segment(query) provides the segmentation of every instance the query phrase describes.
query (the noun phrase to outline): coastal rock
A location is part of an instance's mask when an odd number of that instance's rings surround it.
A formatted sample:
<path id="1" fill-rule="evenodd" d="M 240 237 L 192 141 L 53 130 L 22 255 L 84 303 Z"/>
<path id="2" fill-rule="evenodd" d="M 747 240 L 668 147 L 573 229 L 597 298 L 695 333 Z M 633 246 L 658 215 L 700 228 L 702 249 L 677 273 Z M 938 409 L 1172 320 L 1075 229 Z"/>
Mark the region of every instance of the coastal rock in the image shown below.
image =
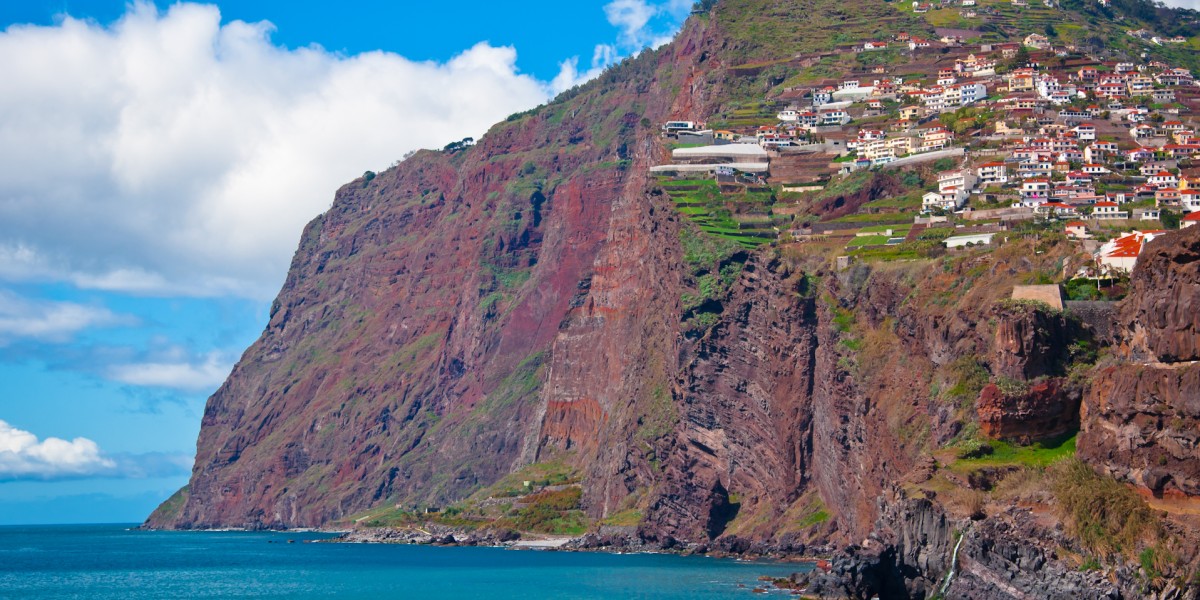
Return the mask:
<path id="1" fill-rule="evenodd" d="M 953 523 L 936 504 L 923 499 L 907 500 L 897 494 L 882 511 L 877 530 L 860 546 L 850 547 L 830 560 L 829 567 L 792 577 L 803 593 L 820 598 L 876 598 L 917 599 L 935 597 L 993 600 L 1096 598 L 1115 599 L 1128 597 L 1101 572 L 1080 571 L 1056 557 L 1055 549 L 1069 547 L 1073 543 L 1057 531 L 1041 526 L 1028 510 L 1012 509 L 978 522 Z M 953 562 L 954 574 L 948 578 Z"/>

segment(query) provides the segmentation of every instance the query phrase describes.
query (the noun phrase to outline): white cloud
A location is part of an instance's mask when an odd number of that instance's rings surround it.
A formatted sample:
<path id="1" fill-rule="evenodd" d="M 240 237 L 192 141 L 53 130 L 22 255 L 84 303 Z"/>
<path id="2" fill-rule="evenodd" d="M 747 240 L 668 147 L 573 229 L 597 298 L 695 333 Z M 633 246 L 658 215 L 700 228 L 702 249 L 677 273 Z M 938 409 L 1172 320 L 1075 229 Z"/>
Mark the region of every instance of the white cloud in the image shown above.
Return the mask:
<path id="1" fill-rule="evenodd" d="M 1192 9 L 1193 10 L 1200 10 L 1200 0 L 1163 0 L 1163 3 L 1169 7 Z"/>
<path id="2" fill-rule="evenodd" d="M 117 365 L 110 367 L 106 375 L 111 380 L 137 386 L 167 388 L 188 391 L 210 391 L 220 385 L 231 371 L 234 361 L 217 352 L 212 352 L 198 360 L 178 355 L 145 362 Z"/>
<path id="3" fill-rule="evenodd" d="M 613 44 L 598 44 L 594 50 L 590 68 L 584 72 L 579 72 L 579 58 L 575 57 L 562 62 L 560 73 L 551 83 L 550 88 L 556 93 L 592 79 L 626 56 L 635 55 L 646 48 L 657 48 L 671 41 L 694 4 L 692 0 L 670 0 L 660 3 L 651 3 L 644 0 L 612 0 L 603 7 L 608 22 L 619 29 L 618 39 Z"/>
<path id="4" fill-rule="evenodd" d="M 54 479 L 109 474 L 117 467 L 116 462 L 103 456 L 97 444 L 90 439 L 78 437 L 70 441 L 52 437 L 39 441 L 34 434 L 13 427 L 0 419 L 0 480 L 23 479 Z"/>
<path id="5" fill-rule="evenodd" d="M 335 188 L 368 170 L 384 168 L 409 150 L 478 135 L 505 116 L 547 100 L 550 86 L 517 71 L 515 49 L 481 43 L 444 63 L 416 62 L 382 51 L 345 57 L 314 47 L 289 50 L 270 43 L 270 23 L 221 23 L 217 7 L 178 3 L 164 13 L 141 2 L 110 28 L 68 17 L 53 27 L 13 26 L 0 33 L 0 201 L 0 260 L 0 278 L 66 281 L 82 287 L 139 293 L 234 294 L 266 299 L 278 289 L 303 224 L 330 205 Z"/>
<path id="6" fill-rule="evenodd" d="M 125 453 L 110 455 L 103 453 L 97 443 L 87 438 L 78 437 L 70 441 L 52 437 L 39 440 L 35 434 L 14 427 L 0 419 L 0 481 L 27 480 L 55 480 L 97 477 L 108 478 L 139 479 L 175 476 L 189 472 L 194 458 L 186 454 L 155 452 L 132 454 Z"/>
<path id="7" fill-rule="evenodd" d="M 659 11 L 659 7 L 650 5 L 644 0 L 613 0 L 604 6 L 604 10 L 609 23 L 620 28 L 622 41 L 631 44 L 639 43 L 649 22 Z"/>
<path id="8" fill-rule="evenodd" d="M 73 334 L 90 327 L 105 326 L 132 322 L 129 318 L 116 315 L 106 308 L 62 301 L 32 301 L 0 289 L 0 347 L 16 339 L 30 339 L 56 342 L 68 340 Z"/>

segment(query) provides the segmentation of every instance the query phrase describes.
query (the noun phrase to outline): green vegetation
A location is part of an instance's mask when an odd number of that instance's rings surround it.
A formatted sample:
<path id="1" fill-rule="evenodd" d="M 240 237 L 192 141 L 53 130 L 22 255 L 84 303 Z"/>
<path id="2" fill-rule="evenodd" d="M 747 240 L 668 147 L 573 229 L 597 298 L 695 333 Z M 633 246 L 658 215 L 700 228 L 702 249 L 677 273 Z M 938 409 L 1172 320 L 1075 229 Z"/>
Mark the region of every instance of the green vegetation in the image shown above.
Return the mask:
<path id="1" fill-rule="evenodd" d="M 774 190 L 750 188 L 738 193 L 725 195 L 715 180 L 705 179 L 668 180 L 660 180 L 660 185 L 673 201 L 677 210 L 695 224 L 702 232 L 737 243 L 746 248 L 752 248 L 776 239 L 775 220 L 770 213 L 770 207 L 775 201 Z"/>
<path id="2" fill-rule="evenodd" d="M 805 517 L 800 521 L 799 526 L 802 528 L 806 528 L 825 523 L 829 521 L 832 515 L 826 510 L 820 509 Z"/>
<path id="3" fill-rule="evenodd" d="M 470 497 L 469 501 L 479 501 L 492 497 L 517 497 L 548 486 L 569 484 L 579 482 L 580 478 L 575 469 L 562 461 L 546 461 L 528 465 L 506 476 L 496 483 L 475 493 Z M 528 486 L 523 485 L 527 480 L 531 484 Z"/>
<path id="4" fill-rule="evenodd" d="M 643 515 L 641 511 L 636 509 L 628 509 L 611 515 L 602 521 L 602 524 L 612 526 L 620 526 L 629 527 L 638 525 L 641 522 Z"/>
<path id="5" fill-rule="evenodd" d="M 962 356 L 949 365 L 948 369 L 953 383 L 944 393 L 947 398 L 962 406 L 972 404 L 989 381 L 990 375 L 984 366 L 971 356 Z"/>
<path id="6" fill-rule="evenodd" d="M 587 531 L 588 523 L 587 517 L 579 508 L 583 490 L 578 485 L 559 490 L 546 490 L 529 496 L 524 499 L 529 503 L 524 508 L 516 509 L 511 521 L 514 528 L 519 530 L 550 534 L 579 535 Z"/>
<path id="7" fill-rule="evenodd" d="M 471 136 L 458 141 L 449 143 L 443 148 L 443 152 L 450 154 L 454 154 L 470 148 L 474 145 L 475 141 Z"/>
<path id="8" fill-rule="evenodd" d="M 180 514 L 186 504 L 189 495 L 190 485 L 184 485 L 158 507 L 155 511 L 156 518 L 163 522 L 170 522 L 175 520 Z"/>
<path id="9" fill-rule="evenodd" d="M 968 458 L 960 458 L 950 468 L 961 472 L 983 467 L 1009 466 L 1046 467 L 1064 459 L 1074 457 L 1076 449 L 1076 437 L 1074 433 L 1071 436 L 1025 446 L 997 440 L 982 442 L 974 457 Z M 983 449 L 983 444 L 991 448 L 990 452 Z"/>
<path id="10" fill-rule="evenodd" d="M 835 0 L 781 0 L 770 3 L 768 10 L 763 3 L 752 0 L 729 0 L 720 4 L 716 9 L 721 22 L 736 48 L 731 60 L 736 63 L 767 64 L 772 60 L 789 58 L 800 53 L 831 49 L 837 45 L 872 39 L 888 40 L 895 34 L 905 30 L 920 34 L 928 30 L 917 19 L 886 2 L 862 2 L 851 5 Z M 749 63 L 753 60 L 768 62 Z"/>
<path id="11" fill-rule="evenodd" d="M 873 235 L 869 236 L 857 236 L 850 241 L 847 245 L 848 248 L 854 248 L 862 246 L 876 246 L 885 244 L 890 240 L 889 236 L 883 235 Z"/>
<path id="12" fill-rule="evenodd" d="M 637 439 L 647 443 L 652 442 L 670 433 L 678 420 L 678 412 L 667 388 L 661 384 L 657 384 L 651 391 L 644 404 L 646 408 L 646 414 L 638 418 Z"/>

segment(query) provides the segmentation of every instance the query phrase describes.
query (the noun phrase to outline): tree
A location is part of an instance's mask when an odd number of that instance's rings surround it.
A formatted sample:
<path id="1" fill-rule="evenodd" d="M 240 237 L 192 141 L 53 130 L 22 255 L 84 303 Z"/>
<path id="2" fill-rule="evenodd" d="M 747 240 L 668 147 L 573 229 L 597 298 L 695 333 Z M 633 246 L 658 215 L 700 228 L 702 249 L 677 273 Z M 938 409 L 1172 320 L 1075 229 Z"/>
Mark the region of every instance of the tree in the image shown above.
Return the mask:
<path id="1" fill-rule="evenodd" d="M 1012 59 L 1009 61 L 1008 65 L 1010 69 L 1015 69 L 1023 67 L 1029 62 L 1030 58 L 1028 50 L 1022 45 L 1017 50 Z"/>
<path id="2" fill-rule="evenodd" d="M 443 149 L 443 151 L 452 154 L 467 149 L 474 145 L 474 138 L 468 137 L 458 141 L 447 144 Z"/>
<path id="3" fill-rule="evenodd" d="M 1165 229 L 1178 229 L 1181 221 L 1180 215 L 1174 212 L 1166 210 L 1160 210 L 1160 221 Z"/>

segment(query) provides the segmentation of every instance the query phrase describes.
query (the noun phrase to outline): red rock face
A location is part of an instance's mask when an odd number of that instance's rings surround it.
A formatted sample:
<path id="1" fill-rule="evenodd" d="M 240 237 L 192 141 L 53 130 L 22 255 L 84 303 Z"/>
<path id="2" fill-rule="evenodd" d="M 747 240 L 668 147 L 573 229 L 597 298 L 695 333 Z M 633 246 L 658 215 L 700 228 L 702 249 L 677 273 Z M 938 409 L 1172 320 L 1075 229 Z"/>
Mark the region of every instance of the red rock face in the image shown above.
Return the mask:
<path id="1" fill-rule="evenodd" d="M 1194 364 L 1175 368 L 1155 368 L 1136 365 L 1123 365 L 1104 369 L 1098 374 L 1084 403 L 1082 422 L 1083 426 L 1078 442 L 1078 452 L 1081 458 L 1118 478 L 1143 487 L 1158 496 L 1177 494 L 1200 496 L 1200 365 Z"/>
<path id="2" fill-rule="evenodd" d="M 1071 337 L 1070 327 L 1065 316 L 1031 308 L 1018 307 L 993 310 L 996 325 L 991 354 L 992 371 L 994 376 L 1026 381 L 1043 376 L 1060 374 L 1067 359 L 1067 342 Z"/>
<path id="3" fill-rule="evenodd" d="M 671 373 L 678 325 L 675 216 L 664 200 L 647 197 L 646 169 L 657 160 L 657 124 L 704 103 L 707 90 L 675 94 L 702 71 L 691 69 L 707 37 L 702 22 L 693 23 L 670 48 L 648 54 L 528 115 L 495 126 L 476 147 L 454 154 L 425 151 L 371 180 L 357 180 L 339 190 L 332 208 L 307 226 L 268 325 L 206 407 L 192 479 L 183 506 L 157 512 L 147 521 L 152 527 L 314 527 L 381 504 L 449 501 L 494 481 L 523 464 L 563 453 L 590 472 L 589 502 L 600 507 L 638 487 L 611 465 L 621 464 L 631 444 L 622 441 L 642 411 L 639 399 Z"/>
<path id="4" fill-rule="evenodd" d="M 1078 449 L 1080 457 L 1101 470 L 1136 485 L 1157 496 L 1200 496 L 1200 362 L 1200 314 L 1200 228 L 1193 227 L 1164 235 L 1147 245 L 1131 278 L 1132 291 L 1120 308 L 1124 362 L 1097 371 L 1083 403 Z"/>
<path id="5" fill-rule="evenodd" d="M 988 384 L 982 391 L 976 405 L 981 430 L 987 437 L 1026 444 L 1068 434 L 1076 430 L 1079 422 L 1080 391 L 1068 387 L 1062 379 L 1050 379 L 1032 384 L 1028 390 L 1007 397 L 996 384 Z"/>
<path id="6" fill-rule="evenodd" d="M 691 347 L 677 393 L 682 411 L 680 425 L 666 445 L 657 449 L 666 458 L 659 497 L 652 506 L 644 528 L 653 535 L 670 535 L 680 539 L 704 539 L 720 535 L 736 512 L 725 510 L 732 492 L 741 498 L 736 510 L 752 513 L 766 505 L 786 507 L 804 491 L 812 475 L 812 395 L 814 386 L 817 318 L 813 299 L 801 297 L 779 263 L 766 260 L 747 263 L 736 293 L 726 305 L 727 318 Z"/>
<path id="7" fill-rule="evenodd" d="M 1132 292 L 1123 304 L 1120 316 L 1127 333 L 1128 347 L 1133 358 L 1157 360 L 1164 363 L 1177 363 L 1200 360 L 1200 229 L 1192 227 L 1157 238 L 1146 246 L 1131 277 Z"/>

